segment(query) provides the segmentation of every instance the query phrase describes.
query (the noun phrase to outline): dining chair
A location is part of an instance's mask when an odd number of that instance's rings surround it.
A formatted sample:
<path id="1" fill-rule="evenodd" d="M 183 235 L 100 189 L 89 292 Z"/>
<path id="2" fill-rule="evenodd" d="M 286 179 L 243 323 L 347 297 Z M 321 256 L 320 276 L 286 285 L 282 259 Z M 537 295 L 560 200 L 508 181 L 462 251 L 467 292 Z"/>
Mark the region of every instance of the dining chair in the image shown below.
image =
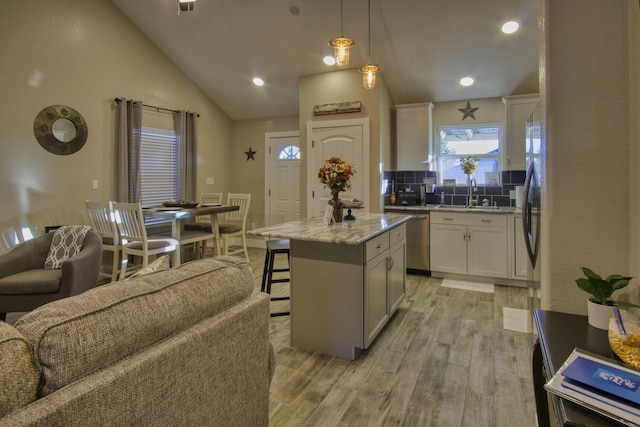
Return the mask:
<path id="1" fill-rule="evenodd" d="M 185 224 L 185 230 L 211 231 L 211 220 L 209 215 L 201 215 L 196 217 L 195 222 L 189 224 Z M 222 204 L 223 193 L 219 192 L 212 193 L 208 192 L 206 193 L 201 193 L 199 205 L 204 206 L 214 204 Z"/>
<path id="2" fill-rule="evenodd" d="M 112 281 L 118 280 L 118 276 L 122 251 L 122 247 L 120 238 L 112 208 L 111 202 L 95 201 L 85 200 L 87 214 L 92 228 L 101 236 L 102 240 L 103 251 L 112 252 L 112 257 L 111 272 L 101 270 L 98 277 L 104 277 L 108 278 Z"/>
<path id="3" fill-rule="evenodd" d="M 232 255 L 240 253 L 244 253 L 245 258 L 249 260 L 246 235 L 246 228 L 247 220 L 251 199 L 251 194 L 229 193 L 226 204 L 232 206 L 239 206 L 239 210 L 225 213 L 223 218 L 219 226 L 219 231 L 223 246 L 223 255 Z M 233 237 L 241 237 L 241 249 L 229 250 L 229 239 Z M 213 243 L 218 245 L 218 242 Z"/>
<path id="4" fill-rule="evenodd" d="M 201 239 L 194 236 L 193 242 L 195 247 L 194 251 L 200 259 L 204 257 L 207 245 L 207 240 L 213 239 L 211 223 L 211 217 L 208 215 L 201 215 L 197 217 L 193 223 L 184 224 L 184 230 L 188 232 L 200 232 L 202 237 Z M 223 196 L 223 192 L 203 192 L 200 196 L 200 206 L 203 206 L 222 203 Z M 208 236 L 203 233 L 212 234 Z"/>
<path id="5" fill-rule="evenodd" d="M 173 252 L 172 261 L 172 265 L 176 266 L 178 263 L 177 251 L 180 250 L 180 242 L 172 238 L 158 238 L 148 239 L 141 206 L 141 203 L 132 203 L 112 202 L 113 211 L 115 216 L 117 227 L 122 244 L 122 260 L 120 270 L 120 280 L 125 279 L 127 272 L 128 255 L 138 256 L 142 258 L 142 269 L 148 265 L 149 257 L 164 253 L 169 253 Z"/>

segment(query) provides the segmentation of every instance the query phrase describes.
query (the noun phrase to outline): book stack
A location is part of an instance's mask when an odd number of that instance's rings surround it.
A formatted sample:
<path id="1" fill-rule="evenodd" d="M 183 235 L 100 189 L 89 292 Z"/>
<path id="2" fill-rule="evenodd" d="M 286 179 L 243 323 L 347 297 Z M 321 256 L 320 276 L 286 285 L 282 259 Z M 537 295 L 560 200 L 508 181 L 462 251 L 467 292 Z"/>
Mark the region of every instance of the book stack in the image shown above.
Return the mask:
<path id="1" fill-rule="evenodd" d="M 622 424 L 632 426 L 640 426 L 640 372 L 613 361 L 576 348 L 558 371 L 545 386 L 548 391 L 568 400 L 591 409 Z"/>

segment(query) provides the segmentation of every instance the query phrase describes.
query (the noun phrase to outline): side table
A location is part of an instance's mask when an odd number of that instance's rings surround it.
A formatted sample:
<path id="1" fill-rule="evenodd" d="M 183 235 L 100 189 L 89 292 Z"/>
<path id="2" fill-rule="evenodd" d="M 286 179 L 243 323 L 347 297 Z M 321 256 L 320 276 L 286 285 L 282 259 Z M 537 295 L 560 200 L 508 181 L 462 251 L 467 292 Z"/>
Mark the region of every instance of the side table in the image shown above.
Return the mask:
<path id="1" fill-rule="evenodd" d="M 539 426 L 550 426 L 549 408 L 547 394 L 544 385 L 558 370 L 576 347 L 606 357 L 619 361 L 618 357 L 613 353 L 608 342 L 608 331 L 595 328 L 589 325 L 586 316 L 577 315 L 536 309 L 533 314 L 539 337 L 534 345 L 532 362 L 534 389 Z M 603 426 L 622 425 L 591 410 L 551 394 L 555 416 L 559 424 L 563 426 Z"/>

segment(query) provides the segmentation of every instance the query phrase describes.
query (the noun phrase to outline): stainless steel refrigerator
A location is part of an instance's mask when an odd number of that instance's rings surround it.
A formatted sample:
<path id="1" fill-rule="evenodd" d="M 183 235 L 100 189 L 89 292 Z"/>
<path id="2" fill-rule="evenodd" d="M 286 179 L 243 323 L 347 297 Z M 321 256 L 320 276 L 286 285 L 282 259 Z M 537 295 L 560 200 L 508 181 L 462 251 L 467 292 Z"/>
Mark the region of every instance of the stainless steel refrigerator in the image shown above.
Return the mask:
<path id="1" fill-rule="evenodd" d="M 539 106 L 534 109 L 528 119 L 526 126 L 526 165 L 527 169 L 522 200 L 522 208 L 523 236 L 528 256 L 528 276 L 527 283 L 529 291 L 531 309 L 540 308 L 540 270 L 541 258 L 540 254 L 541 206 L 542 187 L 540 177 L 542 159 L 541 154 L 541 118 Z"/>

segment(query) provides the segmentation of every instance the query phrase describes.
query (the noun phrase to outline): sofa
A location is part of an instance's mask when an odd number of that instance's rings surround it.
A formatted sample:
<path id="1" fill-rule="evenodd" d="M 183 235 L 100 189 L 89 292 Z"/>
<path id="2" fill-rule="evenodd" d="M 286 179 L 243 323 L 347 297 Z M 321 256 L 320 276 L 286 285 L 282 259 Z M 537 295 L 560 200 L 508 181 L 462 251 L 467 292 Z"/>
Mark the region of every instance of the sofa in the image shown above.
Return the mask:
<path id="1" fill-rule="evenodd" d="M 269 426 L 269 387 L 275 368 L 275 354 L 269 340 L 269 297 L 254 290 L 253 270 L 248 262 L 236 257 L 221 256 L 186 263 L 176 268 L 141 274 L 132 279 L 100 286 L 78 295 L 49 303 L 26 314 L 13 325 L 0 321 L 0 426 L 194 426 Z"/>

